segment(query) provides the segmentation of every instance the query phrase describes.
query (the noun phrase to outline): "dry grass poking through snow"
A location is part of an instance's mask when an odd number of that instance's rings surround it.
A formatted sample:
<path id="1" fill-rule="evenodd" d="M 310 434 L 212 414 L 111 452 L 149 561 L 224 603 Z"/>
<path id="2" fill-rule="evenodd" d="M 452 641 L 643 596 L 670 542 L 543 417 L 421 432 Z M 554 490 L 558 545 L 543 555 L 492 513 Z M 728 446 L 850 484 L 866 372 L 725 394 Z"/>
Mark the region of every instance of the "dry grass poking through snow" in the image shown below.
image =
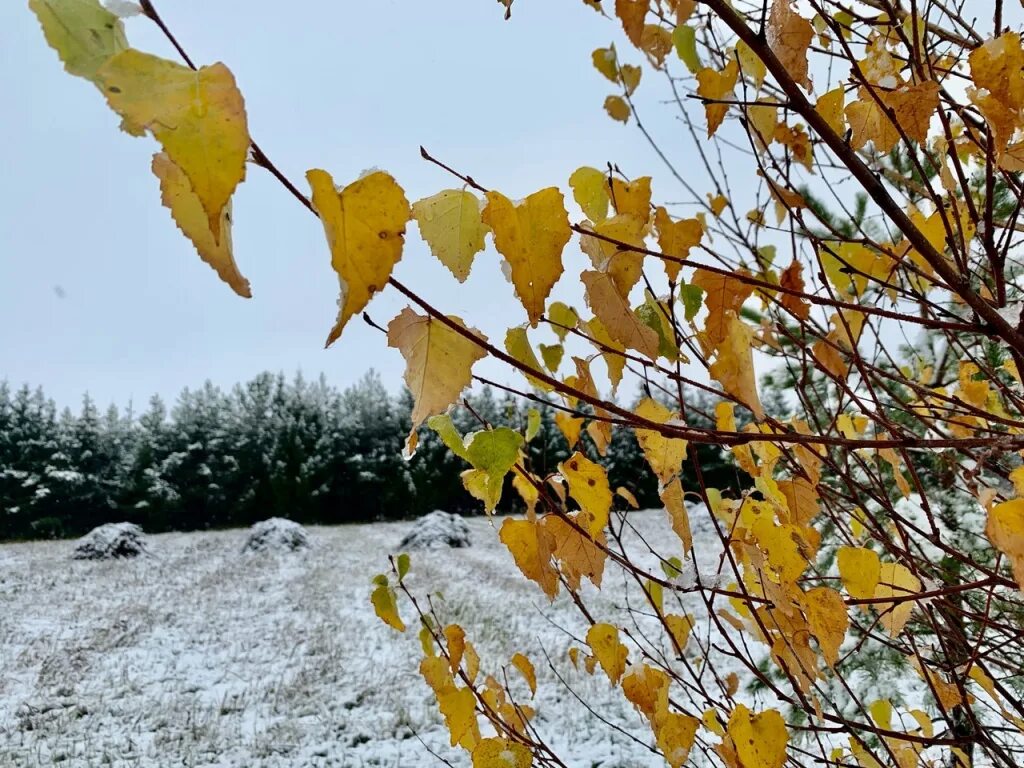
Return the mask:
<path id="1" fill-rule="evenodd" d="M 407 523 L 310 529 L 313 550 L 285 556 L 242 556 L 246 530 L 152 536 L 153 558 L 113 562 L 78 562 L 70 560 L 71 541 L 0 546 L 0 766 L 211 766 L 256 768 L 262 766 L 417 766 L 441 764 L 426 747 L 458 765 L 468 764 L 463 755 L 450 747 L 432 695 L 416 671 L 420 652 L 415 630 L 401 637 L 376 619 L 368 602 L 370 576 L 385 569 L 387 555 L 411 526 Z M 650 732 L 600 673 L 592 677 L 573 670 L 565 652 L 573 642 L 554 623 L 583 636 L 584 625 L 564 595 L 551 607 L 539 589 L 522 578 L 486 519 L 470 521 L 474 546 L 468 549 L 413 553 L 412 588 L 418 593 L 442 591 L 444 618 L 461 623 L 480 652 L 484 672 L 498 673 L 514 651 L 524 651 L 536 662 L 540 684 L 536 702 L 538 727 L 574 764 L 587 768 L 664 765 L 647 747 Z M 639 741 L 611 732 L 579 706 L 544 663 L 542 644 L 574 690 Z M 631 514 L 643 530 L 660 535 L 663 512 Z M 623 578 L 610 569 L 607 580 Z"/>

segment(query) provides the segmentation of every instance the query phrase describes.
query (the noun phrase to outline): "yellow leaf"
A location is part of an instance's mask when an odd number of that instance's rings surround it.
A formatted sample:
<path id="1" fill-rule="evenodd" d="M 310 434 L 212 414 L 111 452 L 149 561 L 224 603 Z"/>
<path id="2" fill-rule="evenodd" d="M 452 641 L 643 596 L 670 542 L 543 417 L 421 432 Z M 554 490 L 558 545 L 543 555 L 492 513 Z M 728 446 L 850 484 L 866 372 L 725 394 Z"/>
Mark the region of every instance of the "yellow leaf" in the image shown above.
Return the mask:
<path id="1" fill-rule="evenodd" d="M 385 578 L 382 584 L 378 581 L 371 595 L 371 600 L 377 616 L 390 626 L 400 632 L 404 632 L 406 627 L 398 613 L 396 595 L 394 589 L 389 587 Z"/>
<path id="2" fill-rule="evenodd" d="M 634 46 L 640 47 L 649 0 L 615 0 L 615 14 L 620 20 L 627 36 Z"/>
<path id="3" fill-rule="evenodd" d="M 682 543 L 684 555 L 688 553 L 692 547 L 692 535 L 689 523 L 688 514 L 684 502 L 683 491 L 679 477 L 675 477 L 661 489 L 660 498 L 666 509 L 674 532 L 678 535 Z"/>
<path id="4" fill-rule="evenodd" d="M 472 755 L 472 768 L 530 768 L 532 764 L 532 754 L 528 748 L 522 744 L 503 738 L 487 738 L 481 740 L 473 750 Z"/>
<path id="5" fill-rule="evenodd" d="M 604 107 L 609 116 L 615 120 L 623 123 L 627 122 L 631 112 L 630 108 L 627 102 L 621 97 L 612 95 L 607 97 L 604 103 Z"/>
<path id="6" fill-rule="evenodd" d="M 412 207 L 412 215 L 417 221 L 422 236 L 429 246 L 433 255 L 454 275 L 459 282 L 464 282 L 469 275 L 475 255 L 485 248 L 485 236 L 489 229 L 482 221 L 480 201 L 475 195 L 466 190 L 449 189 L 418 201 Z"/>
<path id="7" fill-rule="evenodd" d="M 615 489 L 615 495 L 619 496 L 624 499 L 629 506 L 634 509 L 639 509 L 639 503 L 634 494 L 628 489 L 622 486 Z"/>
<path id="8" fill-rule="evenodd" d="M 810 92 L 811 82 L 808 73 L 807 51 L 814 35 L 813 27 L 810 22 L 799 15 L 791 6 L 791 0 L 773 0 L 771 11 L 767 22 L 766 35 L 769 46 L 793 80 Z"/>
<path id="9" fill-rule="evenodd" d="M 731 276 L 698 269 L 690 283 L 704 291 L 704 304 L 708 311 L 703 331 L 699 339 L 702 347 L 708 355 L 726 338 L 731 329 L 730 314 L 734 317 L 752 292 L 752 288 L 744 282 Z"/>
<path id="10" fill-rule="evenodd" d="M 742 768 L 782 768 L 786 759 L 786 747 L 788 740 L 788 732 L 782 716 L 776 710 L 768 710 L 752 716 L 750 711 L 744 704 L 737 704 L 731 715 L 727 727 L 727 734 L 739 759 Z"/>
<path id="11" fill-rule="evenodd" d="M 529 341 L 526 328 L 520 326 L 507 329 L 505 340 L 505 349 L 512 357 L 532 371 L 541 371 L 541 365 L 535 354 Z M 527 378 L 531 385 L 545 391 L 550 391 L 554 388 L 545 382 L 523 371 L 523 375 Z"/>
<path id="12" fill-rule="evenodd" d="M 480 739 L 480 733 L 475 711 L 475 698 L 473 692 L 470 688 L 458 688 L 453 686 L 437 694 L 437 698 L 440 710 L 445 719 L 451 738 L 451 746 L 459 745 L 468 750 L 472 750 Z"/>
<path id="13" fill-rule="evenodd" d="M 558 594 L 559 584 L 557 573 L 551 564 L 551 542 L 545 530 L 534 521 L 506 518 L 499 532 L 499 539 L 506 545 L 524 576 L 540 585 L 549 598 L 553 599 Z"/>
<path id="14" fill-rule="evenodd" d="M 904 85 L 882 94 L 882 101 L 893 111 L 895 120 L 910 139 L 922 144 L 926 142 L 931 119 L 939 105 L 939 84 L 934 81 L 929 81 L 913 85 Z"/>
<path id="15" fill-rule="evenodd" d="M 658 207 L 655 212 L 655 226 L 657 231 L 659 248 L 665 254 L 680 259 L 684 259 L 689 256 L 690 249 L 699 245 L 703 234 L 703 227 L 699 219 L 693 218 L 674 221 L 670 218 L 665 207 Z M 682 266 L 679 262 L 663 260 L 663 266 L 670 281 L 675 282 Z"/>
<path id="16" fill-rule="evenodd" d="M 517 205 L 498 192 L 487 192 L 487 205 L 483 212 L 483 220 L 493 231 L 495 246 L 511 267 L 511 278 L 517 294 L 528 314 L 531 325 L 535 326 L 543 313 L 547 297 L 563 271 L 562 250 L 570 238 L 570 230 L 561 192 L 554 186 L 533 193 Z"/>
<path id="17" fill-rule="evenodd" d="M 388 345 L 400 350 L 406 362 L 405 381 L 415 401 L 411 417 L 413 435 L 419 425 L 430 416 L 444 412 L 471 382 L 471 371 L 474 363 L 487 355 L 479 345 L 459 334 L 440 321 L 428 316 L 419 315 L 407 307 L 388 324 Z M 468 329 L 476 336 L 487 341 L 478 330 Z M 459 318 L 450 317 L 460 327 L 466 327 Z"/>
<path id="18" fill-rule="evenodd" d="M 691 716 L 672 712 L 668 712 L 661 716 L 655 725 L 657 745 L 672 768 L 680 768 L 686 763 L 695 740 L 696 734 L 701 721 Z"/>
<path id="19" fill-rule="evenodd" d="M 378 171 L 367 175 L 337 192 L 330 174 L 314 168 L 306 173 L 312 190 L 312 201 L 322 220 L 332 256 L 332 266 L 338 275 L 341 290 L 338 318 L 327 339 L 328 346 L 336 340 L 351 317 L 364 309 L 374 294 L 385 286 L 396 263 L 401 258 L 406 224 L 411 216 L 411 209 L 400 186 L 386 173 Z"/>
<path id="20" fill-rule="evenodd" d="M 685 648 L 690 634 L 694 626 L 694 620 L 692 615 L 681 616 L 672 614 L 668 614 L 664 618 L 665 623 L 668 628 L 675 645 L 676 652 L 681 653 Z"/>
<path id="21" fill-rule="evenodd" d="M 725 339 L 718 347 L 717 359 L 708 369 L 710 375 L 720 383 L 725 391 L 750 408 L 758 422 L 764 418 L 764 412 L 759 399 L 753 366 L 752 349 L 753 334 L 749 327 L 730 311 L 727 315 L 728 332 Z"/>
<path id="22" fill-rule="evenodd" d="M 193 191 L 186 175 L 165 153 L 158 153 L 153 156 L 152 169 L 160 181 L 163 205 L 170 210 L 173 218 L 180 230 L 190 239 L 203 261 L 213 268 L 221 279 L 225 282 L 239 295 L 247 298 L 251 296 L 249 283 L 239 272 L 233 256 L 231 234 L 231 204 L 226 205 L 222 210 L 219 241 L 210 228 L 207 216 L 198 197 Z"/>
<path id="23" fill-rule="evenodd" d="M 644 255 L 639 249 L 644 249 L 645 222 L 631 215 L 618 214 L 595 225 L 590 229 L 601 237 L 581 235 L 581 248 L 590 258 L 596 270 L 610 274 L 614 281 L 616 288 L 624 300 L 641 276 Z M 633 250 L 623 246 L 634 246 Z M 610 238 L 613 242 L 602 238 Z"/>
<path id="24" fill-rule="evenodd" d="M 756 53 L 744 41 L 738 41 L 736 47 L 736 52 L 742 72 L 745 76 L 750 78 L 753 82 L 755 89 L 759 90 L 763 84 L 764 79 L 767 73 L 767 67 Z"/>
<path id="25" fill-rule="evenodd" d="M 635 435 L 649 465 L 662 484 L 666 483 L 680 472 L 682 462 L 687 456 L 687 440 L 666 437 L 654 430 L 636 428 Z M 664 425 L 670 422 L 679 423 L 677 415 L 656 400 L 649 397 L 643 400 L 634 411 L 637 416 L 651 422 Z"/>
<path id="26" fill-rule="evenodd" d="M 511 664 L 523 675 L 529 686 L 532 695 L 536 694 L 537 683 L 536 678 L 536 673 L 533 664 L 526 656 L 518 652 L 511 657 Z"/>
<path id="27" fill-rule="evenodd" d="M 871 549 L 851 547 L 840 547 L 837 551 L 837 564 L 843 584 L 850 596 L 855 599 L 869 599 L 873 597 L 881 574 L 881 565 L 878 555 Z"/>
<path id="28" fill-rule="evenodd" d="M 651 177 L 638 177 L 629 183 L 617 177 L 611 179 L 611 200 L 618 214 L 634 217 L 645 225 L 650 217 L 651 185 Z"/>
<path id="29" fill-rule="evenodd" d="M 461 626 L 454 624 L 446 626 L 443 632 L 446 639 L 449 661 L 450 670 L 453 675 L 457 672 L 460 666 L 465 648 L 466 643 L 465 638 L 465 633 Z"/>
<path id="30" fill-rule="evenodd" d="M 567 520 L 558 515 L 548 514 L 540 522 L 545 533 L 553 556 L 557 562 L 569 588 L 575 591 L 579 589 L 582 577 L 587 577 L 595 586 L 600 587 L 607 555 L 605 550 L 606 540 L 603 532 L 591 537 L 587 531 L 588 516 L 578 513 L 570 513 Z"/>
<path id="31" fill-rule="evenodd" d="M 599 319 L 595 317 L 585 323 L 582 329 L 597 343 L 608 372 L 608 377 L 612 386 L 613 394 L 622 379 L 626 360 L 624 356 L 625 348 L 622 344 L 612 338 Z"/>
<path id="32" fill-rule="evenodd" d="M 822 116 L 834 133 L 840 136 L 844 135 L 845 129 L 844 111 L 845 99 L 845 90 L 843 86 L 839 86 L 819 97 L 815 106 L 816 111 Z"/>
<path id="33" fill-rule="evenodd" d="M 1024 499 L 1015 499 L 995 505 L 989 513 L 986 529 L 986 534 L 992 544 L 1009 558 L 1016 579 L 1022 590 L 1024 590 Z"/>
<path id="34" fill-rule="evenodd" d="M 633 665 L 622 679 L 622 688 L 624 696 L 642 713 L 653 722 L 659 713 L 667 713 L 669 680 L 667 673 L 646 664 Z"/>
<path id="35" fill-rule="evenodd" d="M 620 642 L 618 629 L 610 624 L 598 623 L 591 626 L 587 633 L 586 642 L 613 685 L 617 684 L 625 671 L 628 652 L 627 648 Z"/>
<path id="36" fill-rule="evenodd" d="M 569 183 L 575 200 L 589 220 L 595 223 L 599 223 L 607 217 L 609 201 L 609 189 L 606 175 L 597 169 L 585 166 L 577 169 L 569 178 Z"/>
<path id="37" fill-rule="evenodd" d="M 904 565 L 893 563 L 881 563 L 878 584 L 875 589 L 873 598 L 886 598 L 890 597 L 905 598 L 920 591 L 921 583 Z M 888 632 L 891 637 L 898 636 L 909 619 L 915 604 L 912 599 L 904 599 L 895 603 L 881 602 L 874 605 L 880 615 L 880 623 Z"/>
<path id="38" fill-rule="evenodd" d="M 586 458 L 582 453 L 576 452 L 557 467 L 568 483 L 570 493 L 584 511 L 589 517 L 587 528 L 592 536 L 598 535 L 607 525 L 613 497 L 604 468 Z"/>
<path id="39" fill-rule="evenodd" d="M 98 69 L 110 58 L 128 47 L 121 20 L 95 0 L 29 0 L 29 7 L 37 16 L 48 44 L 56 50 L 68 74 L 95 81 Z"/>
<path id="40" fill-rule="evenodd" d="M 611 274 L 585 270 L 581 275 L 581 279 L 585 286 L 587 303 L 612 338 L 626 347 L 634 349 L 652 360 L 658 357 L 660 348 L 658 335 L 654 330 L 642 322 L 633 312 L 628 302 L 621 296 Z"/>
<path id="41" fill-rule="evenodd" d="M 193 191 L 202 204 L 215 240 L 220 241 L 222 214 L 238 184 L 244 179 L 246 159 L 250 143 L 243 99 L 228 68 L 220 63 L 194 70 L 167 60 L 128 48 L 107 60 L 96 74 L 108 102 L 129 124 L 148 129 L 160 143 L 169 157 L 189 179 Z"/>
<path id="42" fill-rule="evenodd" d="M 735 59 L 731 58 L 725 68 L 720 72 L 708 67 L 701 68 L 696 75 L 698 83 L 697 95 L 711 101 L 705 101 L 705 110 L 707 122 L 707 135 L 711 138 L 721 124 L 729 108 L 729 103 L 718 103 L 731 98 L 738 76 L 739 68 Z"/>
<path id="43" fill-rule="evenodd" d="M 832 667 L 837 662 L 839 649 L 845 637 L 849 622 L 846 606 L 840 594 L 833 589 L 826 587 L 816 587 L 801 595 L 801 602 L 807 621 L 827 663 Z"/>
<path id="44" fill-rule="evenodd" d="M 580 437 L 584 420 L 582 417 L 576 417 L 564 411 L 559 410 L 555 413 L 554 420 L 556 425 L 562 433 L 566 440 L 570 450 L 576 445 Z"/>
<path id="45" fill-rule="evenodd" d="M 479 671 L 480 659 L 473 645 L 467 641 L 465 644 L 464 653 L 466 674 L 471 684 L 475 682 Z"/>
<path id="46" fill-rule="evenodd" d="M 662 26 L 654 24 L 647 24 L 643 26 L 639 48 L 646 54 L 653 65 L 658 68 L 662 67 L 667 56 L 673 46 L 671 33 Z"/>
<path id="47" fill-rule="evenodd" d="M 616 52 L 614 46 L 607 48 L 601 48 L 595 49 L 592 53 L 592 62 L 595 68 L 610 81 L 614 83 L 619 83 L 619 76 Z"/>
<path id="48" fill-rule="evenodd" d="M 547 316 L 551 323 L 551 329 L 559 339 L 560 341 L 564 341 L 570 330 L 576 328 L 579 321 L 579 317 L 574 309 L 560 301 L 556 301 L 551 304 L 548 310 Z"/>

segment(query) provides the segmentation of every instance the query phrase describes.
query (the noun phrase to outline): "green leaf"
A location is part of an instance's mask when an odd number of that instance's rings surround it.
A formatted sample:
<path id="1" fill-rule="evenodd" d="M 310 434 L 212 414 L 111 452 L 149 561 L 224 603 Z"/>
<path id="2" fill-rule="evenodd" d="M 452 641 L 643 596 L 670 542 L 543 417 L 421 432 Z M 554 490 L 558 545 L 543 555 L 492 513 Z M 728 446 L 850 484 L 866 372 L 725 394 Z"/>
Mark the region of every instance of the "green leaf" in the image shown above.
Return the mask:
<path id="1" fill-rule="evenodd" d="M 426 423 L 432 429 L 449 449 L 458 456 L 470 462 L 463 439 L 452 422 L 450 415 L 446 414 L 442 414 L 429 418 Z"/>
<path id="2" fill-rule="evenodd" d="M 48 44 L 56 50 L 68 73 L 95 82 L 97 71 L 112 56 L 128 47 L 121 20 L 95 0 L 29 0 L 29 7 L 37 16 Z"/>
<path id="3" fill-rule="evenodd" d="M 399 580 L 400 582 L 409 571 L 411 564 L 410 556 L 406 553 L 400 553 L 396 559 L 396 567 Z"/>
<path id="4" fill-rule="evenodd" d="M 702 305 L 704 292 L 699 286 L 693 285 L 680 284 L 678 287 L 680 300 L 683 304 L 684 308 L 684 314 L 687 321 L 692 321 L 699 311 Z"/>
<path id="5" fill-rule="evenodd" d="M 531 442 L 539 432 L 541 424 L 541 415 L 539 411 L 531 408 L 528 412 L 527 425 L 525 436 L 526 442 Z"/>
<path id="6" fill-rule="evenodd" d="M 696 74 L 702 67 L 697 51 L 695 28 L 680 23 L 672 34 L 672 39 L 677 55 L 684 63 L 691 74 Z"/>

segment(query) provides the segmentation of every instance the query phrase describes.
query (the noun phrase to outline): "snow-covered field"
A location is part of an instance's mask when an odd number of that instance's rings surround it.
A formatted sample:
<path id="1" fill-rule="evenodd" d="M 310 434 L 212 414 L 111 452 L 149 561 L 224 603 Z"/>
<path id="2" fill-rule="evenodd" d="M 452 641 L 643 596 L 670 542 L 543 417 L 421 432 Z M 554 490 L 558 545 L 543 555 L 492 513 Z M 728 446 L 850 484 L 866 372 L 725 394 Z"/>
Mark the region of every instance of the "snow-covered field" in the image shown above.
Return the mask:
<path id="1" fill-rule="evenodd" d="M 374 616 L 368 600 L 371 576 L 387 569 L 387 557 L 410 527 L 409 522 L 311 529 L 312 550 L 280 556 L 241 555 L 246 530 L 151 536 L 151 557 L 130 561 L 96 562 L 70 560 L 73 541 L 0 545 L 0 766 L 246 766 L 405 766 L 467 764 L 464 754 L 450 746 L 432 694 L 416 670 L 421 651 L 410 606 L 399 603 L 413 630 L 399 636 Z M 648 748 L 650 731 L 603 675 L 574 670 L 566 652 L 586 627 L 564 594 L 551 606 L 537 586 L 523 579 L 487 519 L 470 519 L 473 548 L 414 553 L 410 586 L 416 594 L 444 593 L 434 598 L 444 619 L 462 624 L 479 651 L 484 672 L 498 673 L 515 651 L 525 652 L 537 665 L 536 725 L 552 746 L 584 768 L 664 765 Z M 668 552 L 679 549 L 660 512 L 630 513 L 630 520 Z M 571 689 L 637 740 L 602 726 L 546 666 L 542 646 Z M 622 575 L 609 567 L 606 578 L 621 596 Z M 594 597 L 610 618 L 623 608 Z"/>

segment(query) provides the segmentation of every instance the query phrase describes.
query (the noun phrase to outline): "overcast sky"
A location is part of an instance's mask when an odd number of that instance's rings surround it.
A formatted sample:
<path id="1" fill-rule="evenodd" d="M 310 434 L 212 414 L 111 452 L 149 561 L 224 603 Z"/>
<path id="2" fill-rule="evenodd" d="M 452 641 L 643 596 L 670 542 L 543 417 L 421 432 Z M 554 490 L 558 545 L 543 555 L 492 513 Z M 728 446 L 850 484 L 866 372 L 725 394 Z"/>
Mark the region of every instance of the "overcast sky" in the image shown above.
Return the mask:
<path id="1" fill-rule="evenodd" d="M 342 387 L 375 367 L 396 387 L 403 361 L 378 333 L 354 319 L 339 342 L 326 352 L 322 343 L 335 317 L 338 288 L 321 226 L 264 171 L 251 165 L 234 203 L 236 259 L 253 286 L 254 299 L 240 300 L 200 261 L 159 202 L 158 183 L 148 167 L 157 143 L 119 132 L 117 119 L 91 84 L 65 74 L 24 1 L 0 3 L 0 28 L 4 28 L 2 100 L 3 182 L 0 186 L 0 379 L 40 385 L 62 405 L 75 405 L 86 390 L 102 403 L 141 404 L 155 391 L 167 397 L 209 379 L 225 387 L 267 369 L 325 376 Z M 291 7 L 263 1 L 178 0 L 156 4 L 195 61 L 228 63 L 245 97 L 251 133 L 277 164 L 305 190 L 305 169 L 322 166 L 344 184 L 374 165 L 392 172 L 413 200 L 454 184 L 452 178 L 419 158 L 418 145 L 514 198 L 566 180 L 575 167 L 615 161 L 632 176 L 654 173 L 656 199 L 678 198 L 680 190 L 656 184 L 666 177 L 634 127 L 614 123 L 603 114 L 602 100 L 615 89 L 591 67 L 590 52 L 620 38 L 619 26 L 575 2 L 520 2 L 507 23 L 497 3 L 477 0 L 439 2 L 315 0 Z M 503 328 L 526 319 L 491 250 L 479 256 L 470 281 L 463 289 L 431 257 L 412 227 L 398 276 L 448 312 L 462 316 L 500 342 Z M 127 20 L 128 39 L 135 47 L 174 57 L 154 26 L 141 17 Z M 405 305 L 393 292 L 373 301 L 369 312 L 382 326 Z M 583 266 L 575 240 L 567 250 L 567 268 Z M 670 117 L 651 114 L 651 121 L 676 132 Z"/>

